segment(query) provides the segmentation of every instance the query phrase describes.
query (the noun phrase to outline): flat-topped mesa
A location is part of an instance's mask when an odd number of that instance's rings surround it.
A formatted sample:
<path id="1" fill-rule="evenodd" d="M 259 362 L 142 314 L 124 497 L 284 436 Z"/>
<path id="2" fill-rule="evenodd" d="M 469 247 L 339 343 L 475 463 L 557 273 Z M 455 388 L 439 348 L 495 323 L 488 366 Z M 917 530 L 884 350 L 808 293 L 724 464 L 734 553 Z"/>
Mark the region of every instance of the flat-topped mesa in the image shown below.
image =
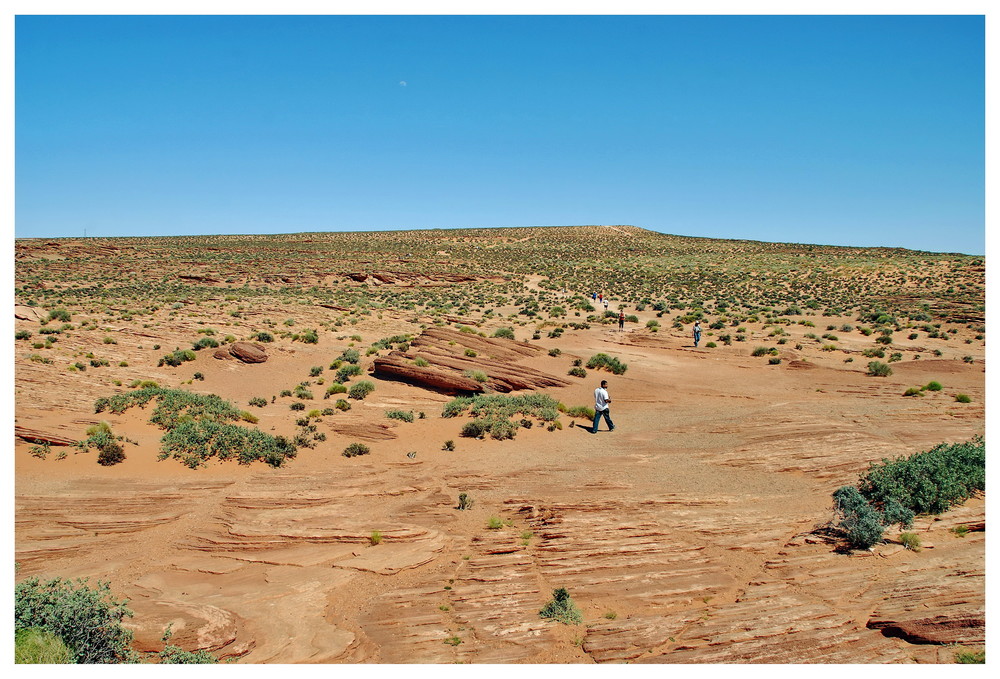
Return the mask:
<path id="1" fill-rule="evenodd" d="M 500 392 L 568 386 L 569 381 L 517 363 L 521 359 L 538 355 L 544 349 L 522 342 L 498 338 L 485 338 L 476 334 L 440 328 L 426 330 L 411 342 L 407 352 L 393 351 L 388 356 L 377 358 L 373 364 L 374 373 L 394 377 L 421 386 L 449 393 L 481 393 L 487 388 Z M 486 380 L 476 379 L 475 373 L 482 373 Z M 417 358 L 423 359 L 426 365 L 417 365 Z M 466 355 L 466 350 L 471 350 L 472 356 Z"/>

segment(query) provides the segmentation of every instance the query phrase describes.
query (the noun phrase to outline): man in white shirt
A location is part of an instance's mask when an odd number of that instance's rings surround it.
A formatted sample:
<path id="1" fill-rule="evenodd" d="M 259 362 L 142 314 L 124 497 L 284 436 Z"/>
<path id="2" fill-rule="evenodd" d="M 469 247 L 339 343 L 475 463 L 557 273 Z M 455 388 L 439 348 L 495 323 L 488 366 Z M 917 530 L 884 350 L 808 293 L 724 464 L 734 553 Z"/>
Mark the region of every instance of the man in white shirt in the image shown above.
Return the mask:
<path id="1" fill-rule="evenodd" d="M 607 423 L 610 431 L 614 431 L 615 427 L 610 416 L 610 397 L 607 390 L 607 380 L 601 380 L 600 387 L 595 390 L 595 413 L 593 423 L 592 433 L 598 433 L 599 421 L 602 415 Z"/>

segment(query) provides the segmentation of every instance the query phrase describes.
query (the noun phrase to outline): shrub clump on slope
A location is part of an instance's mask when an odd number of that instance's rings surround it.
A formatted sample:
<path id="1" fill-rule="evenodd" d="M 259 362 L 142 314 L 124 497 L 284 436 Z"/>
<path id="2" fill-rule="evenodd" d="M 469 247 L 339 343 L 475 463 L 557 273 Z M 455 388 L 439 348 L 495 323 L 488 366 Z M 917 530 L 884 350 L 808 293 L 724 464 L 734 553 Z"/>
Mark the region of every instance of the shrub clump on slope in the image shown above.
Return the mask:
<path id="1" fill-rule="evenodd" d="M 57 578 L 44 583 L 33 577 L 18 583 L 15 588 L 15 630 L 35 628 L 44 630 L 61 639 L 69 649 L 72 663 L 109 663 L 138 662 L 138 656 L 130 645 L 134 635 L 121 624 L 122 619 L 134 615 L 123 602 L 112 599 L 109 583 L 101 582 L 93 589 L 87 586 L 86 580 L 71 581 Z"/>
<path id="2" fill-rule="evenodd" d="M 273 436 L 259 430 L 235 425 L 228 422 L 244 419 L 244 413 L 235 406 L 216 395 L 201 395 L 181 390 L 156 387 L 148 387 L 99 399 L 95 403 L 95 413 L 106 411 L 119 414 L 132 407 L 145 405 L 155 399 L 156 405 L 148 421 L 168 431 L 161 439 L 160 460 L 172 456 L 192 468 L 204 465 L 209 458 L 216 457 L 221 460 L 236 459 L 243 465 L 259 459 L 274 467 L 280 467 L 287 458 L 295 458 L 296 446 L 283 436 Z"/>
<path id="3" fill-rule="evenodd" d="M 868 548 L 881 541 L 885 529 L 895 523 L 908 528 L 917 514 L 939 514 L 969 498 L 975 491 L 985 491 L 985 438 L 977 437 L 970 441 L 956 444 L 941 444 L 929 450 L 906 457 L 871 464 L 866 475 L 861 478 L 857 486 L 844 486 L 833 493 L 836 511 L 841 518 L 839 527 L 844 530 L 852 547 Z"/>
<path id="4" fill-rule="evenodd" d="M 463 426 L 461 436 L 479 438 L 488 434 L 493 438 L 499 440 L 515 438 L 519 426 L 509 419 L 517 414 L 535 417 L 544 422 L 555 423 L 559 415 L 559 403 L 548 394 L 535 393 L 513 396 L 480 394 L 472 397 L 457 397 L 445 405 L 441 416 L 446 418 L 455 417 L 468 410 L 474 419 Z"/>

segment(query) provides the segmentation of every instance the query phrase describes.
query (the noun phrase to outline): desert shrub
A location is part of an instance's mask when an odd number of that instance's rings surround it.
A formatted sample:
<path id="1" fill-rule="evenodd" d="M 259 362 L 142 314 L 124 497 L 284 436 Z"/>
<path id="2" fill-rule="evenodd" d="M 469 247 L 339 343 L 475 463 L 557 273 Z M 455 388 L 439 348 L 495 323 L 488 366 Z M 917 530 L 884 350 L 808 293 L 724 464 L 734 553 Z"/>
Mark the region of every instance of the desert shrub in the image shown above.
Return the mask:
<path id="1" fill-rule="evenodd" d="M 15 340 L 25 340 L 29 339 L 32 335 L 31 331 L 23 330 L 24 329 L 16 331 L 15 336 Z"/>
<path id="2" fill-rule="evenodd" d="M 295 401 L 289 405 L 289 408 L 294 411 L 300 411 L 305 410 L 306 407 L 304 403 L 300 401 Z"/>
<path id="3" fill-rule="evenodd" d="M 443 445 L 443 450 L 448 451 L 455 451 L 455 444 L 453 440 L 446 440 Z"/>
<path id="4" fill-rule="evenodd" d="M 343 351 L 338 359 L 346 363 L 353 364 L 358 364 L 360 360 L 360 354 L 357 349 L 352 348 L 348 348 Z"/>
<path id="5" fill-rule="evenodd" d="M 837 513 L 842 517 L 839 526 L 846 534 L 848 542 L 852 547 L 866 549 L 881 541 L 884 533 L 884 526 L 878 513 L 871 506 L 854 486 L 844 486 L 834 492 L 833 497 Z"/>
<path id="6" fill-rule="evenodd" d="M 459 494 L 458 498 L 458 502 L 457 509 L 462 510 L 466 510 L 471 509 L 475 501 L 467 495 L 469 494 L 463 492 Z"/>
<path id="7" fill-rule="evenodd" d="M 338 399 L 335 404 L 335 408 L 345 412 L 351 409 L 351 404 L 347 401 L 343 399 Z"/>
<path id="8" fill-rule="evenodd" d="M 922 395 L 922 389 L 915 387 L 910 387 L 904 392 L 903 396 L 917 396 Z"/>
<path id="9" fill-rule="evenodd" d="M 427 360 L 419 356 L 418 356 L 413 360 L 413 364 L 418 367 L 427 367 L 430 365 Z"/>
<path id="10" fill-rule="evenodd" d="M 363 400 L 368 395 L 375 390 L 375 384 L 366 380 L 362 380 L 352 385 L 348 391 L 348 396 L 353 399 L 358 400 Z"/>
<path id="11" fill-rule="evenodd" d="M 587 373 L 585 369 L 581 367 L 572 367 L 568 372 L 569 375 L 583 378 L 587 376 Z"/>
<path id="12" fill-rule="evenodd" d="M 350 377 L 356 376 L 361 374 L 362 370 L 360 366 L 355 364 L 342 365 L 337 371 L 336 376 L 336 381 L 342 383 L 348 381 Z"/>
<path id="13" fill-rule="evenodd" d="M 953 506 L 962 503 L 975 492 L 985 490 L 985 440 L 980 436 L 968 442 L 953 444 L 941 444 L 928 451 L 917 453 L 909 457 L 872 463 L 858 485 L 859 492 L 871 506 L 885 516 L 885 524 L 899 523 L 907 527 L 915 514 L 939 514 Z"/>
<path id="14" fill-rule="evenodd" d="M 394 409 L 386 411 L 386 418 L 400 420 L 406 422 L 413 422 L 414 418 L 414 414 L 413 411 L 404 411 L 398 409 Z"/>
<path id="15" fill-rule="evenodd" d="M 484 383 L 488 380 L 488 376 L 485 372 L 477 370 L 473 370 L 464 370 L 462 374 L 465 377 L 473 379 L 480 383 Z"/>
<path id="16" fill-rule="evenodd" d="M 960 393 L 955 396 L 955 401 L 961 403 L 966 403 L 966 404 L 971 402 L 971 398 L 966 394 Z"/>
<path id="17" fill-rule="evenodd" d="M 50 311 L 47 317 L 47 322 L 54 321 L 68 322 L 72 319 L 70 313 L 65 309 L 60 308 Z"/>
<path id="18" fill-rule="evenodd" d="M 515 334 L 513 329 L 509 327 L 501 327 L 494 332 L 493 337 L 514 340 L 515 338 Z"/>
<path id="19" fill-rule="evenodd" d="M 560 349 L 558 348 L 552 348 L 548 351 L 548 355 L 554 357 L 558 357 L 562 353 Z"/>
<path id="20" fill-rule="evenodd" d="M 314 344 L 318 344 L 318 335 L 316 329 L 311 329 L 302 333 L 292 336 L 293 341 L 300 341 L 304 343 Z"/>
<path id="21" fill-rule="evenodd" d="M 935 381 L 931 381 L 924 387 L 928 391 L 942 391 L 943 387 L 940 382 Z"/>
<path id="22" fill-rule="evenodd" d="M 488 518 L 486 528 L 492 530 L 496 530 L 500 529 L 505 525 L 502 519 L 496 516 L 492 516 Z"/>
<path id="23" fill-rule="evenodd" d="M 351 457 L 369 454 L 370 450 L 369 447 L 361 443 L 355 442 L 350 444 L 344 449 L 343 454 L 346 457 Z"/>
<path id="24" fill-rule="evenodd" d="M 259 331 L 252 337 L 257 341 L 263 343 L 271 343 L 274 339 L 271 333 L 264 331 Z"/>
<path id="25" fill-rule="evenodd" d="M 347 393 L 347 387 L 339 382 L 335 382 L 328 386 L 326 390 L 324 398 L 328 398 L 332 395 L 340 393 Z"/>
<path id="26" fill-rule="evenodd" d="M 60 637 L 45 629 L 34 627 L 28 627 L 15 630 L 15 639 L 14 660 L 15 664 L 69 664 L 73 662 L 72 653 Z"/>
<path id="27" fill-rule="evenodd" d="M 581 417 L 592 420 L 595 414 L 594 409 L 588 406 L 582 405 L 584 406 L 574 406 L 567 409 L 566 414 L 570 417 Z"/>
<path id="28" fill-rule="evenodd" d="M 954 662 L 958 664 L 985 664 L 985 650 L 979 651 L 961 651 L 954 654 Z"/>
<path id="29" fill-rule="evenodd" d="M 323 366 L 312 366 L 310 369 L 310 376 L 315 377 L 319 376 L 323 371 Z"/>
<path id="30" fill-rule="evenodd" d="M 899 535 L 901 544 L 907 549 L 913 551 L 920 551 L 921 545 L 921 539 L 916 533 L 910 532 L 904 532 Z"/>
<path id="31" fill-rule="evenodd" d="M 767 347 L 762 346 L 758 346 L 751 352 L 751 356 L 758 357 L 766 355 L 769 351 Z"/>
<path id="32" fill-rule="evenodd" d="M 204 348 L 215 348 L 219 346 L 219 342 L 213 338 L 205 336 L 201 338 L 195 342 L 194 341 L 193 348 L 196 352 Z"/>
<path id="33" fill-rule="evenodd" d="M 715 348 L 718 346 L 716 342 L 712 341 L 710 341 L 706 343 L 706 348 Z"/>
<path id="34" fill-rule="evenodd" d="M 34 628 L 41 629 L 61 639 L 69 649 L 74 663 L 111 663 L 136 662 L 139 658 L 130 645 L 133 638 L 133 633 L 122 625 L 122 620 L 133 615 L 123 601 L 117 601 L 112 597 L 109 583 L 99 581 L 95 588 L 88 587 L 86 579 L 71 581 L 58 578 L 42 583 L 36 576 L 18 583 L 15 587 L 15 630 Z"/>
<path id="35" fill-rule="evenodd" d="M 474 419 L 464 424 L 461 430 L 460 435 L 464 437 L 473 438 L 481 438 L 488 432 L 492 423 L 488 420 L 484 419 Z"/>
<path id="36" fill-rule="evenodd" d="M 868 369 L 867 374 L 871 376 L 885 377 L 893 374 L 892 368 L 888 364 L 877 361 L 868 362 Z"/>
<path id="37" fill-rule="evenodd" d="M 253 397 L 249 400 L 248 405 L 258 407 L 265 407 L 267 404 L 267 400 L 263 397 Z"/>
<path id="38" fill-rule="evenodd" d="M 553 619 L 564 624 L 579 624 L 583 622 L 583 617 L 582 613 L 573 601 L 565 588 L 558 588 L 553 591 L 553 599 L 544 606 L 539 612 L 540 617 Z"/>
<path id="39" fill-rule="evenodd" d="M 585 366 L 590 369 L 600 369 L 607 370 L 617 375 L 625 374 L 628 365 L 621 363 L 617 357 L 612 357 L 604 353 L 598 353 L 590 358 Z"/>
<path id="40" fill-rule="evenodd" d="M 314 398 L 313 393 L 303 384 L 298 384 L 293 391 L 293 393 L 297 398 L 304 399 L 310 399 L 310 400 Z"/>
<path id="41" fill-rule="evenodd" d="M 863 356 L 871 358 L 885 358 L 885 353 L 884 349 L 880 348 L 867 348 L 862 351 Z"/>
<path id="42" fill-rule="evenodd" d="M 177 459 L 190 468 L 197 468 L 206 464 L 209 459 L 214 457 L 220 460 L 236 459 L 241 465 L 260 460 L 273 467 L 281 467 L 286 459 L 294 458 L 296 454 L 296 445 L 282 436 L 273 436 L 259 430 L 211 420 L 186 420 L 169 430 L 161 440 L 160 460 L 170 457 Z"/>
<path id="43" fill-rule="evenodd" d="M 196 360 L 196 354 L 191 350 L 175 350 L 175 351 L 162 357 L 159 362 L 158 366 L 166 365 L 174 367 L 181 365 L 184 362 Z"/>
<path id="44" fill-rule="evenodd" d="M 464 350 L 464 355 L 467 357 L 471 357 L 473 358 L 477 356 L 477 352 L 469 348 L 468 348 Z"/>
<path id="45" fill-rule="evenodd" d="M 781 363 L 781 359 L 782 358 L 773 356 L 769 358 L 769 364 L 772 365 L 777 365 Z"/>

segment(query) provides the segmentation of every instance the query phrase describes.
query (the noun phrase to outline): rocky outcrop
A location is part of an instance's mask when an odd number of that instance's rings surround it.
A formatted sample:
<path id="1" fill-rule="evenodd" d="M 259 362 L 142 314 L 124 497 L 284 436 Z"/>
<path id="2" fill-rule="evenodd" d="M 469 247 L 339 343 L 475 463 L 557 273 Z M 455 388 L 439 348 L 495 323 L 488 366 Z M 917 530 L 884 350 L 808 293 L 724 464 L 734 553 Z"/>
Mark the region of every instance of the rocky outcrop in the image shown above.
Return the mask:
<path id="1" fill-rule="evenodd" d="M 30 429 L 15 424 L 15 436 L 30 443 L 41 444 L 45 444 L 57 446 L 67 446 L 77 444 L 77 440 L 53 434 Z"/>
<path id="2" fill-rule="evenodd" d="M 36 322 L 40 322 L 43 317 L 42 311 L 37 308 L 24 305 L 15 305 L 14 311 L 15 319 Z"/>
<path id="3" fill-rule="evenodd" d="M 517 363 L 525 358 L 537 356 L 543 349 L 526 343 L 497 338 L 486 338 L 474 333 L 438 328 L 426 330 L 411 342 L 407 352 L 393 351 L 388 356 L 375 359 L 374 373 L 393 377 L 422 386 L 448 393 L 476 393 L 484 391 L 486 387 L 499 392 L 569 386 L 569 381 Z M 481 382 L 466 375 L 470 372 L 484 373 L 487 378 Z M 427 366 L 419 366 L 414 362 L 418 357 L 427 362 Z"/>
<path id="4" fill-rule="evenodd" d="M 214 357 L 218 359 L 224 359 L 235 358 L 245 363 L 262 363 L 268 360 L 268 356 L 263 346 L 257 343 L 243 342 L 236 342 L 226 347 L 220 348 L 215 352 Z"/>
<path id="5" fill-rule="evenodd" d="M 459 373 L 428 367 L 421 367 L 414 364 L 411 360 L 401 355 L 376 358 L 373 364 L 375 374 L 401 379 L 407 382 L 451 394 L 462 393 L 477 393 L 483 391 L 483 385 L 474 379 L 463 376 Z"/>

